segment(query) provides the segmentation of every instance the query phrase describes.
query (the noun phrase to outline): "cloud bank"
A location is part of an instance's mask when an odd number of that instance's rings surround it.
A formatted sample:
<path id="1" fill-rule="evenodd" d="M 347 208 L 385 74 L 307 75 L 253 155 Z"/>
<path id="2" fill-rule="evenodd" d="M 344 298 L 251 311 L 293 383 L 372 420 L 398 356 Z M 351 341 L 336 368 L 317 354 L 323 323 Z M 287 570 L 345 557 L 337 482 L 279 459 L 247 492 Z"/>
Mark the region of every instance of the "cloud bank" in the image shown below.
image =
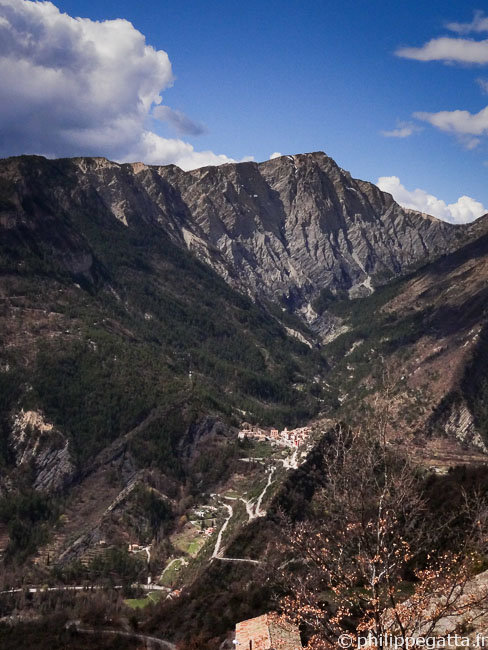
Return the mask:
<path id="1" fill-rule="evenodd" d="M 462 196 L 454 203 L 448 204 L 422 189 L 409 190 L 402 184 L 397 176 L 391 176 L 389 177 L 380 177 L 377 183 L 378 187 L 383 191 L 390 193 L 397 202 L 404 207 L 412 209 L 429 214 L 448 222 L 456 224 L 462 224 L 470 222 L 474 220 L 488 212 L 481 203 L 468 196 Z"/>
<path id="2" fill-rule="evenodd" d="M 167 121 L 179 134 L 196 135 L 203 129 L 180 112 L 161 105 L 163 91 L 171 87 L 173 80 L 171 63 L 166 52 L 155 49 L 146 43 L 145 38 L 129 21 L 121 19 L 100 22 L 64 15 L 50 2 L 32 2 L 28 0 L 0 0 L 0 76 L 2 80 L 0 110 L 0 156 L 35 153 L 53 157 L 83 155 L 103 155 L 118 161 L 142 161 L 152 164 L 175 163 L 186 169 L 232 161 L 226 155 L 217 155 L 210 151 L 196 152 L 192 145 L 180 139 L 162 138 L 150 128 L 155 119 Z"/>

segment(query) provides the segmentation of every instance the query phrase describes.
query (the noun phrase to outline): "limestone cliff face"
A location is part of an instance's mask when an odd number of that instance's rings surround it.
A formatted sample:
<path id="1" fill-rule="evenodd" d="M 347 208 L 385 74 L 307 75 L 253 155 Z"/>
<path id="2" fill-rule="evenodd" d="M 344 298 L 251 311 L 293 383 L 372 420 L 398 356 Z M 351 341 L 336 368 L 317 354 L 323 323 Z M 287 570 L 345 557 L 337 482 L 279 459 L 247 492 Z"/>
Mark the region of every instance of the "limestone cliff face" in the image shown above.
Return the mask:
<path id="1" fill-rule="evenodd" d="M 14 416 L 10 436 L 10 445 L 14 453 L 17 469 L 33 473 L 32 482 L 34 489 L 49 493 L 59 491 L 71 482 L 75 473 L 75 468 L 71 459 L 68 440 L 57 430 L 50 423 L 46 422 L 42 414 L 35 411 L 20 411 Z"/>
<path id="2" fill-rule="evenodd" d="M 69 270 L 89 278 L 93 275 L 93 261 L 83 245 L 83 232 L 73 232 L 66 220 L 61 224 L 52 222 L 54 214 L 70 215 L 74 212 L 116 220 L 136 231 L 155 226 L 162 228 L 173 241 L 192 250 L 201 260 L 209 264 L 232 286 L 254 297 L 283 299 L 310 322 L 316 318 L 310 304 L 323 288 L 346 291 L 352 296 L 371 292 L 381 277 L 393 277 L 455 246 L 467 228 L 453 226 L 423 214 L 401 208 L 391 196 L 370 183 L 354 179 L 325 154 L 319 152 L 278 158 L 259 164 L 252 162 L 209 167 L 187 172 L 174 166 L 158 167 L 140 163 L 119 165 L 102 158 L 49 161 L 38 157 L 8 159 L 0 163 L 0 179 L 2 194 L 1 226 L 10 230 L 17 224 L 36 230 L 40 222 L 56 236 L 53 249 L 61 248 L 59 238 L 66 237 L 67 244 L 61 256 Z"/>
<path id="3" fill-rule="evenodd" d="M 465 402 L 461 400 L 459 401 L 454 401 L 446 418 L 444 429 L 445 433 L 455 438 L 465 445 L 476 448 L 484 453 L 488 453 L 488 450 L 482 437 L 476 428 L 473 416 Z"/>
<path id="4" fill-rule="evenodd" d="M 177 188 L 192 217 L 185 225 L 197 238 L 197 245 L 188 235 L 186 240 L 189 247 L 202 257 L 201 242 L 206 242 L 210 263 L 212 249 L 218 251 L 229 267 L 229 281 L 255 294 L 275 298 L 283 296 L 302 307 L 324 287 L 346 290 L 352 295 L 371 292 L 376 274 L 395 276 L 422 260 L 446 250 L 454 236 L 455 228 L 431 217 L 402 209 L 390 196 L 369 183 L 355 180 L 329 157 L 320 153 L 286 156 L 259 164 L 247 163 L 206 168 L 184 173 L 176 168 L 160 168 L 158 172 Z"/>

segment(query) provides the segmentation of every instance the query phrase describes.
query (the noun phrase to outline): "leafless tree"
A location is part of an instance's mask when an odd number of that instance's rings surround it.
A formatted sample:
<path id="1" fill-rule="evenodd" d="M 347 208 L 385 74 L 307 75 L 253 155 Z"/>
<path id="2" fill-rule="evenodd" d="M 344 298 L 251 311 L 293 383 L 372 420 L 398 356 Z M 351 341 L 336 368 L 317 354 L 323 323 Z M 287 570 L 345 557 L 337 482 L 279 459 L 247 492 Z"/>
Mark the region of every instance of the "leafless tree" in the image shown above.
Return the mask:
<path id="1" fill-rule="evenodd" d="M 314 499 L 312 516 L 305 522 L 287 525 L 283 550 L 282 577 L 289 593 L 281 602 L 285 616 L 307 629 L 310 639 L 308 648 L 318 649 L 336 647 L 342 634 L 352 635 L 352 647 L 356 647 L 358 635 L 386 639 L 391 635 L 407 638 L 417 635 L 430 636 L 446 632 L 449 622 L 471 622 L 488 612 L 488 589 L 478 580 L 473 580 L 478 548 L 486 542 L 487 505 L 481 494 L 465 498 L 465 509 L 473 528 L 468 544 L 461 544 L 456 552 L 439 552 L 436 548 L 434 530 L 436 523 L 429 514 L 420 487 L 419 470 L 409 459 L 396 452 L 387 441 L 388 407 L 386 402 L 362 431 L 355 432 L 339 426 L 331 436 L 324 458 L 325 486 Z"/>

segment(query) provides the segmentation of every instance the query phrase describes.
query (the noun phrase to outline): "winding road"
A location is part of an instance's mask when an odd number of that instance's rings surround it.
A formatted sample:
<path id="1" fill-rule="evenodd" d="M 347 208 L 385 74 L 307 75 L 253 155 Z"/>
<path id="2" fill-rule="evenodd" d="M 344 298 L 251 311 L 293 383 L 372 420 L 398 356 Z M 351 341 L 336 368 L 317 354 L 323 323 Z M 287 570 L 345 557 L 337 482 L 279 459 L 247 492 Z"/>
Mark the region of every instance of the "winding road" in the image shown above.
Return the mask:
<path id="1" fill-rule="evenodd" d="M 229 522 L 233 515 L 233 508 L 229 504 L 221 503 L 228 511 L 228 516 L 224 522 L 219 532 L 212 556 L 212 558 L 221 559 L 219 555 L 221 551 L 222 537 L 229 523 Z"/>
<path id="2" fill-rule="evenodd" d="M 50 587 L 44 586 L 33 586 L 20 588 L 16 588 L 0 591 L 0 595 L 11 595 L 24 592 L 27 593 L 45 593 L 52 592 L 73 591 L 77 592 L 82 591 L 90 592 L 103 590 L 122 590 L 122 585 L 109 586 L 92 584 L 94 585 L 63 585 Z M 143 591 L 164 591 L 169 592 L 172 590 L 167 587 L 155 584 L 132 583 L 131 587 L 139 589 Z"/>
<path id="3" fill-rule="evenodd" d="M 276 466 L 272 466 L 268 474 L 268 478 L 267 482 L 256 503 L 255 512 L 255 517 L 263 517 L 266 515 L 266 511 L 261 508 L 263 498 L 268 489 L 273 481 L 273 475 L 276 470 Z"/>
<path id="4" fill-rule="evenodd" d="M 265 494 L 273 481 L 273 475 L 276 470 L 276 465 L 267 470 L 268 476 L 266 484 L 258 497 L 256 502 L 254 503 L 241 497 L 235 497 L 225 496 L 224 499 L 235 501 L 240 500 L 245 504 L 248 520 L 251 521 L 259 517 L 265 517 L 266 511 L 262 509 L 262 502 Z M 223 535 L 234 513 L 231 505 L 221 501 L 221 505 L 227 509 L 228 515 L 220 529 L 212 555 L 212 559 L 229 562 L 244 562 L 256 564 L 260 564 L 260 561 L 248 558 L 229 558 L 223 556 L 222 543 Z"/>
<path id="5" fill-rule="evenodd" d="M 227 562 L 235 562 L 259 564 L 261 563 L 260 561 L 248 558 L 229 558 L 223 556 L 222 543 L 222 537 L 233 515 L 233 508 L 228 504 L 222 502 L 221 504 L 228 510 L 228 516 L 224 522 L 219 532 L 212 555 L 212 559 Z M 238 500 L 234 497 L 223 497 L 230 500 Z"/>
<path id="6" fill-rule="evenodd" d="M 98 629 L 81 627 L 77 622 L 73 621 L 66 625 L 67 628 L 82 634 L 99 635 L 107 635 L 123 637 L 143 642 L 145 648 L 162 648 L 166 650 L 175 650 L 176 646 L 174 644 L 156 637 L 130 632 L 120 630 L 108 629 Z"/>

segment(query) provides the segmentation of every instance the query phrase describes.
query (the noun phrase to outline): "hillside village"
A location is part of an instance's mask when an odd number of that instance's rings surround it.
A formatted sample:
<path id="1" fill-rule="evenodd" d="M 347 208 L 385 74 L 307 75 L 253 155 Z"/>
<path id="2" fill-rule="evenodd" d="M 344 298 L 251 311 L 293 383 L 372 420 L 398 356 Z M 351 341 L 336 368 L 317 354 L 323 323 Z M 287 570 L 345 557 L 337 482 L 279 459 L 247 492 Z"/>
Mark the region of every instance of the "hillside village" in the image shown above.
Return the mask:
<path id="1" fill-rule="evenodd" d="M 256 425 L 252 425 L 244 421 L 238 433 L 239 440 L 252 439 L 259 442 L 266 441 L 279 445 L 298 448 L 308 441 L 311 433 L 311 427 L 306 426 L 288 430 L 287 426 L 281 431 L 275 428 L 263 429 Z"/>
<path id="2" fill-rule="evenodd" d="M 246 472 L 235 472 L 217 493 L 208 495 L 205 500 L 195 503 L 185 514 L 186 522 L 169 536 L 174 550 L 159 575 L 149 574 L 142 581 L 147 587 L 151 586 L 158 591 L 158 598 L 165 599 L 162 590 L 167 592 L 167 597 L 176 597 L 184 587 L 195 566 L 204 561 L 244 562 L 255 563 L 259 561 L 255 558 L 245 558 L 226 557 L 225 552 L 227 543 L 236 523 L 250 522 L 266 515 L 267 506 L 275 490 L 287 472 L 297 468 L 306 458 L 313 445 L 314 437 L 311 425 L 291 429 L 266 428 L 243 422 L 237 433 L 239 440 L 248 440 L 250 445 L 242 451 L 241 463 L 254 464 L 256 470 L 250 475 Z M 154 545 L 132 540 L 128 545 L 128 552 L 145 558 L 148 572 L 154 569 Z M 150 602 L 154 594 L 146 596 L 146 602 Z"/>

